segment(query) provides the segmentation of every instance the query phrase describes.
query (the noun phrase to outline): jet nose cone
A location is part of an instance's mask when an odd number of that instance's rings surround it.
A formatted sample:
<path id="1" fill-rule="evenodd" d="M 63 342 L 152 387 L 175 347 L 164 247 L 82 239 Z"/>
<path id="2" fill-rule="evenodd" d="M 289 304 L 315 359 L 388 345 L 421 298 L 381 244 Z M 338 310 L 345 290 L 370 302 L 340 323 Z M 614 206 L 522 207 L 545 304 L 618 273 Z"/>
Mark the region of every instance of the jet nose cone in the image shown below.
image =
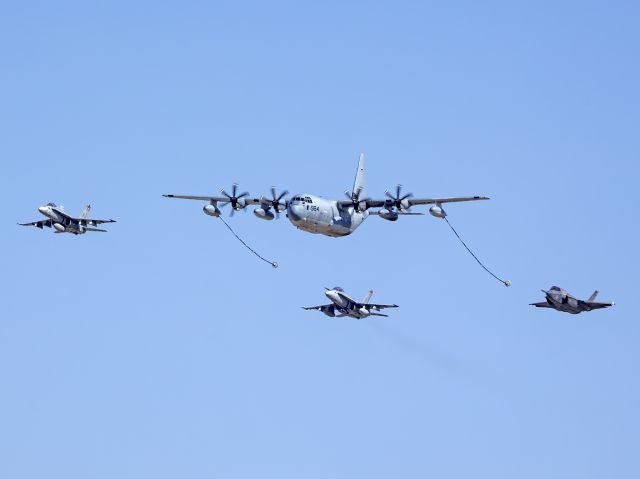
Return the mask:
<path id="1" fill-rule="evenodd" d="M 46 206 L 42 206 L 38 208 L 38 210 L 41 214 L 45 214 L 47 210 L 47 207 Z"/>

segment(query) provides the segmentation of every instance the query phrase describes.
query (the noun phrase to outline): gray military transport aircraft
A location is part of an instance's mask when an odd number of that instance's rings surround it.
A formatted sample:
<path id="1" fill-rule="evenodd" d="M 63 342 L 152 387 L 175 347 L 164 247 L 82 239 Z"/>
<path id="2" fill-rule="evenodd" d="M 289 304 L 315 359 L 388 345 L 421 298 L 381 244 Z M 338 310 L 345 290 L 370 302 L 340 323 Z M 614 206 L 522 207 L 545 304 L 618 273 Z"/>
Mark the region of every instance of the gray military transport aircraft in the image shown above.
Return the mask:
<path id="1" fill-rule="evenodd" d="M 598 294 L 597 290 L 591 295 L 589 299 L 585 301 L 576 299 L 570 295 L 563 289 L 556 286 L 552 286 L 549 291 L 542 290 L 546 297 L 546 302 L 533 303 L 530 305 L 543 308 L 551 308 L 555 310 L 572 314 L 578 314 L 582 312 L 589 311 L 596 309 L 606 308 L 614 305 L 616 303 L 607 303 L 593 302 Z"/>
<path id="2" fill-rule="evenodd" d="M 76 235 L 83 234 L 87 232 L 106 232 L 107 230 L 95 228 L 93 226 L 106 223 L 112 223 L 116 220 L 99 220 L 87 218 L 92 205 L 86 205 L 80 217 L 76 218 L 66 213 L 63 206 L 59 206 L 53 203 L 48 203 L 47 205 L 39 207 L 38 211 L 48 219 L 23 224 L 17 223 L 22 226 L 34 226 L 43 229 L 44 226 L 55 229 L 54 233 L 68 233 Z"/>
<path id="3" fill-rule="evenodd" d="M 356 319 L 360 319 L 372 316 L 388 317 L 388 315 L 377 312 L 386 308 L 398 308 L 397 304 L 373 304 L 369 302 L 374 292 L 371 289 L 363 302 L 358 302 L 347 295 L 341 287 L 335 287 L 332 289 L 326 288 L 325 294 L 332 302 L 331 304 L 309 307 L 304 307 L 305 310 L 318 310 L 331 317 L 341 317 L 348 316 Z"/>
<path id="4" fill-rule="evenodd" d="M 385 192 L 386 198 L 377 200 L 364 197 L 365 163 L 364 154 L 361 153 L 354 185 L 351 191 L 345 191 L 347 200 L 332 200 L 308 194 L 295 195 L 289 200 L 285 199 L 289 192 L 285 191 L 277 195 L 275 186 L 271 188 L 271 197 L 251 198 L 248 192 L 237 194 L 237 184 L 234 184 L 230 194 L 221 189 L 221 196 L 197 196 L 168 194 L 163 196 L 173 198 L 209 201 L 203 208 L 204 214 L 218 218 L 221 214 L 220 207 L 230 204 L 232 209 L 231 216 L 236 211 L 242 210 L 251 205 L 257 206 L 253 213 L 260 219 L 269 220 L 279 217 L 280 212 L 286 211 L 286 215 L 292 224 L 301 230 L 312 233 L 335 237 L 350 235 L 360 226 L 369 215 L 375 215 L 389 221 L 396 221 L 402 215 L 423 215 L 409 211 L 412 206 L 432 204 L 429 212 L 433 217 L 444 218 L 447 214 L 441 206 L 445 203 L 485 200 L 490 198 L 483 196 L 412 199 L 412 193 L 402 195 L 401 185 L 397 186 L 394 197 L 389 191 Z"/>

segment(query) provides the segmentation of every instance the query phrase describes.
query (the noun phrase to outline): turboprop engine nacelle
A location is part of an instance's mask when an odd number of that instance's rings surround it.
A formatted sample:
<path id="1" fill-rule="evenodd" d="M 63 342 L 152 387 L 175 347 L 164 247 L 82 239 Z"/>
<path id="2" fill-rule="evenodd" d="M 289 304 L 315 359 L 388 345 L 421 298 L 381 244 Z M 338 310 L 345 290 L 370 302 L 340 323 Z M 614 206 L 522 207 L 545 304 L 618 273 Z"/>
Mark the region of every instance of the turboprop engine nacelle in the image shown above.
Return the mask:
<path id="1" fill-rule="evenodd" d="M 390 221 L 397 221 L 398 217 L 398 213 L 395 211 L 384 208 L 379 211 L 379 216 L 384 219 Z"/>
<path id="2" fill-rule="evenodd" d="M 429 209 L 429 213 L 433 216 L 435 217 L 442 218 L 446 217 L 447 215 L 443 208 L 442 207 L 438 205 L 434 205 Z"/>
<path id="3" fill-rule="evenodd" d="M 219 209 L 215 206 L 210 204 L 209 205 L 205 205 L 203 208 L 203 212 L 208 215 L 211 216 L 215 217 L 219 217 L 221 213 Z"/>
<path id="4" fill-rule="evenodd" d="M 333 317 L 335 317 L 335 308 L 332 304 L 331 306 L 324 306 L 321 308 L 321 312 L 328 316 Z"/>
<path id="5" fill-rule="evenodd" d="M 61 233 L 65 231 L 65 227 L 62 224 L 58 223 L 54 223 L 53 226 L 56 230 L 57 231 Z"/>
<path id="6" fill-rule="evenodd" d="M 254 215 L 259 218 L 265 220 L 273 220 L 275 216 L 274 215 L 269 209 L 265 209 L 261 207 L 260 208 L 256 208 L 254 211 Z"/>

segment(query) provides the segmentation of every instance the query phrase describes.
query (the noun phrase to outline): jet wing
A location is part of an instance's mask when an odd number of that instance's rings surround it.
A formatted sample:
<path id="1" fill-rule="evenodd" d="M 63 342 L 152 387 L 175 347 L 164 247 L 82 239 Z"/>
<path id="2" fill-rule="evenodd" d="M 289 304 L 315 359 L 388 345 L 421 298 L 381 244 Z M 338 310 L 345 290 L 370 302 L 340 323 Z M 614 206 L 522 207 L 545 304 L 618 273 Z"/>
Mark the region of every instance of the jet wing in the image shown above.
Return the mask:
<path id="1" fill-rule="evenodd" d="M 425 205 L 430 204 L 440 204 L 458 202 L 485 200 L 489 200 L 491 198 L 484 196 L 474 196 L 470 197 L 461 197 L 439 198 L 416 198 L 407 200 L 409 206 Z M 367 200 L 367 205 L 369 208 L 376 207 L 383 207 L 388 200 Z M 348 201 L 344 203 L 350 204 L 352 203 Z"/>
<path id="2" fill-rule="evenodd" d="M 303 307 L 303 309 L 308 310 L 322 310 L 322 308 L 327 308 L 335 305 L 332 304 L 330 305 L 324 305 L 309 307 Z"/>
<path id="3" fill-rule="evenodd" d="M 95 225 L 107 223 L 112 223 L 116 222 L 115 220 L 111 219 L 107 220 L 87 219 L 75 219 L 73 220 L 83 225 L 87 224 L 91 225 Z"/>
<path id="4" fill-rule="evenodd" d="M 56 207 L 55 211 L 69 220 L 75 223 L 79 224 L 83 226 L 90 225 L 96 225 L 106 223 L 113 223 L 116 221 L 112 219 L 106 220 L 83 218 L 77 218 L 70 215 L 64 211 Z"/>
<path id="5" fill-rule="evenodd" d="M 536 307 L 547 308 L 552 308 L 552 307 L 549 303 L 545 301 L 546 302 L 533 303 L 529 304 Z"/>
<path id="6" fill-rule="evenodd" d="M 40 220 L 42 221 L 37 221 L 29 223 L 25 223 L 25 224 L 18 223 L 18 225 L 25 226 L 33 226 L 37 227 L 41 229 L 45 226 L 51 228 L 53 223 L 52 220 Z"/>
<path id="7" fill-rule="evenodd" d="M 598 309 L 605 308 L 613 306 L 613 303 L 607 303 L 589 302 L 585 302 L 586 305 L 591 309 Z"/>
<path id="8" fill-rule="evenodd" d="M 229 202 L 229 198 L 222 196 L 217 197 L 209 196 L 202 196 L 182 195 L 164 194 L 163 197 L 180 199 L 184 199 L 206 201 L 219 202 L 224 203 Z M 254 198 L 244 197 L 243 199 L 247 205 L 255 205 L 260 204 L 260 198 Z"/>
<path id="9" fill-rule="evenodd" d="M 395 308 L 399 307 L 398 305 L 394 304 L 373 304 L 369 303 L 369 304 L 360 305 L 360 307 L 364 306 L 371 310 L 380 310 L 388 308 Z"/>

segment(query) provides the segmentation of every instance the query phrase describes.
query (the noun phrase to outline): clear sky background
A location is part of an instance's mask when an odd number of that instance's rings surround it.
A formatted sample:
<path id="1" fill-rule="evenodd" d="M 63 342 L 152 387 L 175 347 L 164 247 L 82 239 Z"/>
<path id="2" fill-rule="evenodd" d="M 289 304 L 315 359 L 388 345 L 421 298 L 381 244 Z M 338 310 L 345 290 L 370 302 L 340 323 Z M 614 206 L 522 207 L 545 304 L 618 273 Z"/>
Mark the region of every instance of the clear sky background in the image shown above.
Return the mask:
<path id="1" fill-rule="evenodd" d="M 640 8 L 637 1 L 471 2 L 60 2 L 4 2 L 0 19 L 0 128 L 2 253 L 0 343 L 0 476 L 4 478 L 377 478 L 400 477 L 566 478 L 640 478 L 639 434 L 638 189 L 640 150 Z M 263 254 L 280 262 L 277 271 L 255 259 L 216 219 L 202 215 L 202 203 L 164 199 L 162 193 L 213 195 L 237 181 L 254 195 L 267 194 L 270 186 L 337 198 L 351 186 L 359 152 L 368 154 L 367 194 L 376 197 L 399 182 L 419 197 L 487 194 L 491 201 L 448 206 L 451 222 L 488 266 L 514 283 L 507 289 L 481 270 L 441 220 L 429 216 L 403 218 L 395 224 L 371 217 L 353 236 L 336 239 L 299 232 L 285 218 L 268 224 L 248 213 L 234 216 L 232 226 Z M 299 308 L 324 302 L 323 287 L 339 285 L 360 299 L 372 287 L 378 301 L 399 303 L 391 318 L 362 321 L 335 319 Z M 66 235 L 15 226 L 39 218 L 37 207 L 51 200 L 77 214 L 90 201 L 93 217 L 117 219 L 106 234 Z M 583 299 L 599 288 L 602 300 L 616 300 L 615 308 L 574 316 L 529 307 L 554 283 Z"/>

